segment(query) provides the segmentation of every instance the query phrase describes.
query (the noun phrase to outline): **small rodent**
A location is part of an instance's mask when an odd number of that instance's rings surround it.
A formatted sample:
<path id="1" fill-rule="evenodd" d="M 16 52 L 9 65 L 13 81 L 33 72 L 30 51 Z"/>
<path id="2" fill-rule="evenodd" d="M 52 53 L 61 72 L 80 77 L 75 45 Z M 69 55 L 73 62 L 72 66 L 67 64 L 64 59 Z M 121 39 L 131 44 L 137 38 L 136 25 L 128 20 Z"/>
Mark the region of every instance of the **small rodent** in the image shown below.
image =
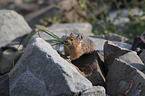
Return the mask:
<path id="1" fill-rule="evenodd" d="M 70 56 L 70 59 L 73 60 L 74 60 L 80 57 L 81 55 L 89 53 L 94 51 L 95 49 L 95 43 L 89 39 L 84 37 L 80 35 L 75 36 L 72 32 L 70 35 L 70 36 L 67 37 L 64 41 L 64 52 L 65 56 Z"/>

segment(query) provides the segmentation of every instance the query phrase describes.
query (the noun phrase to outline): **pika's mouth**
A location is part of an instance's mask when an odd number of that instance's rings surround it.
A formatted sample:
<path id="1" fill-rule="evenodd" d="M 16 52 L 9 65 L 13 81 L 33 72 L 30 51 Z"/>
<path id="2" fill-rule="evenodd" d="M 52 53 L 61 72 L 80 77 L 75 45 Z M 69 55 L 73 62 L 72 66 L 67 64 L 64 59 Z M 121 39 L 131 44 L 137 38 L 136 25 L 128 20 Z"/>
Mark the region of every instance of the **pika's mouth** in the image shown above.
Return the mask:
<path id="1" fill-rule="evenodd" d="M 63 43 L 66 45 L 70 45 L 70 43 Z"/>
<path id="2" fill-rule="evenodd" d="M 64 41 L 65 46 L 66 45 L 70 45 L 71 44 L 67 41 Z"/>

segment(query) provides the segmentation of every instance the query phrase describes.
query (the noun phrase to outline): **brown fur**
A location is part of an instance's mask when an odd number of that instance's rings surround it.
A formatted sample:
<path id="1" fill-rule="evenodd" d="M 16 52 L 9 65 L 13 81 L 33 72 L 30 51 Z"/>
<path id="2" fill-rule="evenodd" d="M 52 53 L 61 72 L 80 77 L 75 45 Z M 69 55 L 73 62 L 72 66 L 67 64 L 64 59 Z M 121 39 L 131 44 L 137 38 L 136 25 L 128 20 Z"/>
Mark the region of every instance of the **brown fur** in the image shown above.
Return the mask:
<path id="1" fill-rule="evenodd" d="M 70 56 L 72 61 L 73 60 L 74 60 L 80 57 L 81 55 L 92 52 L 93 50 L 94 52 L 95 46 L 95 45 L 90 39 L 86 38 L 82 37 L 84 38 L 80 38 L 79 36 L 74 36 L 76 35 L 72 34 L 71 35 L 67 37 L 64 41 L 64 52 L 65 56 Z"/>

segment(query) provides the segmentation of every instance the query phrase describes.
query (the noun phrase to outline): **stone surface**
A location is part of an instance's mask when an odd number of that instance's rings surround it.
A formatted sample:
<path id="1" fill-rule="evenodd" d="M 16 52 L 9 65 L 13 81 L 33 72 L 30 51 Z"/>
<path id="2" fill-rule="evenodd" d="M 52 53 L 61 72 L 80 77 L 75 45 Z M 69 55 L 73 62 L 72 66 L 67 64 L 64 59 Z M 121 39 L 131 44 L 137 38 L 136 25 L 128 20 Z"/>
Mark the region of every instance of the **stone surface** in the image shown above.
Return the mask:
<path id="1" fill-rule="evenodd" d="M 138 49 L 145 49 L 145 45 L 144 41 L 145 43 L 144 36 L 142 35 L 140 36 L 136 36 L 133 41 L 132 48 L 131 49 L 135 51 L 141 51 Z"/>
<path id="2" fill-rule="evenodd" d="M 106 70 L 108 71 L 109 70 L 111 65 L 116 57 L 117 59 L 118 57 L 127 53 L 131 51 L 129 50 L 124 48 L 120 48 L 122 47 L 116 45 L 111 42 L 105 42 L 104 47 L 104 61 L 106 65 Z"/>
<path id="3" fill-rule="evenodd" d="M 74 92 L 76 93 L 87 89 L 92 87 L 92 86 L 91 82 L 81 75 L 75 68 L 75 67 L 70 64 L 61 57 L 58 54 L 49 44 L 42 39 L 41 38 L 37 38 L 32 40 L 31 40 L 27 47 L 25 51 L 15 66 L 11 71 L 9 74 L 10 90 L 10 95 L 15 96 L 25 95 L 30 96 L 51 96 L 58 95 L 62 93 L 67 93 Z"/>
<path id="4" fill-rule="evenodd" d="M 122 42 L 131 43 L 131 41 L 127 38 L 117 34 L 111 33 L 109 33 L 105 35 L 105 37 L 107 40 L 114 41 Z"/>
<path id="5" fill-rule="evenodd" d="M 15 12 L 16 11 L 8 10 L 0 10 L 0 37 L 1 35 L 0 42 L 0 47 L 3 46 L 4 46 L 12 41 L 17 38 L 31 32 L 31 29 L 22 16 Z"/>
<path id="6" fill-rule="evenodd" d="M 50 30 L 55 31 L 65 32 L 63 33 L 68 34 L 69 34 L 73 32 L 73 33 L 78 34 L 82 34 L 86 36 L 93 34 L 91 33 L 92 29 L 92 25 L 89 23 L 65 23 L 63 24 L 55 24 L 47 28 Z"/>
<path id="7" fill-rule="evenodd" d="M 57 96 L 79 96 L 79 93 L 69 92 L 67 93 L 62 93 L 58 95 L 54 95 Z"/>
<path id="8" fill-rule="evenodd" d="M 112 21 L 119 15 L 117 14 L 121 14 L 120 18 L 117 18 L 114 22 L 115 25 L 118 25 L 126 23 L 130 21 L 128 17 L 129 15 L 129 14 L 133 16 L 135 15 L 140 16 L 144 15 L 143 14 L 143 11 L 137 8 L 133 8 L 135 9 L 126 10 L 128 9 L 121 9 L 116 11 L 115 9 L 115 11 L 111 11 L 110 14 L 111 15 L 107 18 Z"/>
<path id="9" fill-rule="evenodd" d="M 145 65 L 145 50 L 143 50 L 139 56 Z"/>
<path id="10" fill-rule="evenodd" d="M 69 37 L 69 34 L 66 34 L 62 32 L 56 31 L 51 31 L 60 38 L 64 40 L 65 39 L 66 39 L 68 35 Z M 54 49 L 58 51 L 62 54 L 64 54 L 64 51 L 63 44 L 59 45 L 61 46 L 57 45 L 53 46 Z M 54 39 L 54 38 L 43 32 L 41 32 L 40 35 L 42 39 L 47 40 Z M 30 38 L 33 39 L 39 37 L 39 35 L 37 34 L 34 35 Z M 52 45 L 56 42 L 48 42 Z"/>
<path id="11" fill-rule="evenodd" d="M 90 39 L 94 42 L 96 46 L 95 50 L 104 50 L 104 45 L 106 41 L 108 41 L 108 40 L 98 38 L 94 37 L 93 38 L 92 36 L 88 38 Z M 114 46 L 118 46 L 122 48 L 131 49 L 131 47 L 132 45 L 126 43 L 114 41 L 109 41 L 110 42 L 110 43 L 116 45 Z"/>
<path id="12" fill-rule="evenodd" d="M 130 51 L 132 52 L 129 52 L 119 57 L 118 58 L 124 61 L 130 65 L 134 67 L 143 72 L 145 69 L 144 63 L 142 62 L 140 58 L 135 51 Z"/>
<path id="13" fill-rule="evenodd" d="M 57 9 L 56 6 L 52 5 L 48 6 L 47 6 L 39 10 L 38 10 L 26 15 L 25 17 L 30 26 L 33 27 L 37 24 L 43 24 L 40 22 L 42 18 L 53 17 L 59 12 L 59 11 L 58 7 Z"/>
<path id="14" fill-rule="evenodd" d="M 104 46 L 104 60 L 108 71 L 109 69 L 109 68 L 115 59 L 116 58 L 118 58 L 122 60 L 136 68 L 141 71 L 144 71 L 145 69 L 145 67 L 143 63 L 140 58 L 135 51 L 133 51 L 121 48 L 118 46 L 114 45 L 110 43 L 110 44 L 106 42 Z"/>
<path id="15" fill-rule="evenodd" d="M 122 10 L 112 11 L 110 13 L 110 17 L 108 18 L 112 20 L 118 16 L 116 15 L 122 13 L 123 18 L 124 17 L 127 17 L 128 15 L 128 11 L 125 9 L 120 9 Z"/>
<path id="16" fill-rule="evenodd" d="M 130 22 L 130 19 L 127 17 L 119 17 L 119 18 L 113 21 L 112 19 L 112 21 L 114 25 L 117 25 L 121 27 L 125 25 L 123 24 Z M 123 30 L 123 29 L 122 28 L 122 30 Z"/>
<path id="17" fill-rule="evenodd" d="M 104 87 L 100 86 L 93 86 L 92 88 L 88 89 L 84 92 L 80 95 L 82 96 L 106 96 L 105 89 Z"/>
<path id="18" fill-rule="evenodd" d="M 17 62 L 21 55 L 22 55 L 23 51 L 20 51 L 16 52 L 16 50 L 12 49 L 9 48 L 9 49 L 3 51 L 1 56 L 0 57 L 0 75 L 6 73 L 10 71 L 15 64 L 15 62 Z"/>
<path id="19" fill-rule="evenodd" d="M 144 96 L 145 94 L 145 74 L 142 72 L 138 70 L 138 69 L 127 63 L 122 60 L 118 59 L 115 59 L 111 66 L 110 65 L 110 69 L 107 76 L 107 94 L 109 94 L 111 96 Z"/>
<path id="20" fill-rule="evenodd" d="M 141 35 L 140 37 L 142 42 L 145 43 L 145 30 Z"/>
<path id="21" fill-rule="evenodd" d="M 9 96 L 9 79 L 8 74 L 3 74 L 5 75 L 0 76 L 0 96 Z"/>
<path id="22" fill-rule="evenodd" d="M 104 69 L 104 65 L 103 61 L 100 60 L 99 54 L 95 51 L 91 52 L 87 54 L 84 54 L 78 58 L 74 60 L 70 61 L 73 62 L 71 63 L 77 66 L 84 74 L 85 72 L 86 77 L 91 81 L 93 85 L 98 86 L 98 85 L 105 86 L 105 82 L 106 72 L 103 71 L 106 71 L 102 69 Z"/>

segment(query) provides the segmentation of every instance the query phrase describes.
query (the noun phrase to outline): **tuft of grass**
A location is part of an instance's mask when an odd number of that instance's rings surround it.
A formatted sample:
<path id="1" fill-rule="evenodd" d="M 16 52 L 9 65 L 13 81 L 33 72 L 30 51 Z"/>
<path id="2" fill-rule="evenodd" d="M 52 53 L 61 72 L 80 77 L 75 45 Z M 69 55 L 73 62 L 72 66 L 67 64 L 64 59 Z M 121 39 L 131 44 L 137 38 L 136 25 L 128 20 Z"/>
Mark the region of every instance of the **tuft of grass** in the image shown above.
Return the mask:
<path id="1" fill-rule="evenodd" d="M 56 35 L 50 31 L 45 29 L 38 29 L 38 30 L 30 34 L 21 42 L 17 48 L 17 50 L 20 46 L 20 45 L 24 43 L 24 41 L 31 37 L 33 35 L 37 33 L 38 33 L 38 34 L 41 39 L 40 32 L 44 32 L 50 36 L 54 38 L 55 39 L 45 40 L 47 42 L 51 41 L 56 42 L 56 43 L 51 46 L 57 45 L 64 44 L 63 40 Z"/>
<path id="2" fill-rule="evenodd" d="M 57 42 L 51 45 L 52 46 L 57 45 L 64 44 L 63 40 L 56 35 L 50 31 L 45 29 L 38 29 L 38 30 L 30 34 L 21 42 L 17 48 L 17 51 L 20 46 L 21 45 L 28 39 L 35 34 L 38 33 L 38 34 L 41 39 L 40 32 L 44 32 L 50 36 L 54 38 L 55 39 L 45 40 L 47 42 L 52 41 L 53 42 Z M 15 63 L 14 60 L 15 56 L 17 53 L 14 55 L 14 57 L 12 62 L 13 64 L 13 68 Z"/>

